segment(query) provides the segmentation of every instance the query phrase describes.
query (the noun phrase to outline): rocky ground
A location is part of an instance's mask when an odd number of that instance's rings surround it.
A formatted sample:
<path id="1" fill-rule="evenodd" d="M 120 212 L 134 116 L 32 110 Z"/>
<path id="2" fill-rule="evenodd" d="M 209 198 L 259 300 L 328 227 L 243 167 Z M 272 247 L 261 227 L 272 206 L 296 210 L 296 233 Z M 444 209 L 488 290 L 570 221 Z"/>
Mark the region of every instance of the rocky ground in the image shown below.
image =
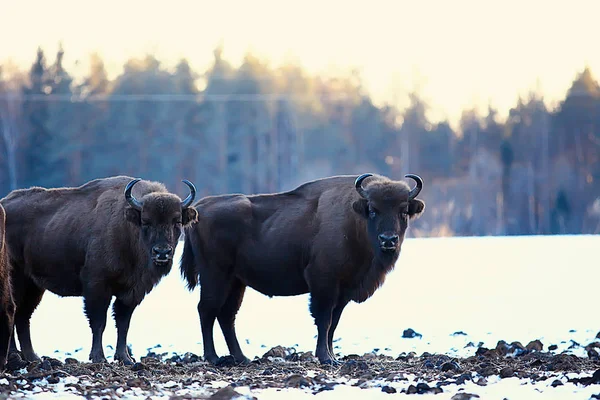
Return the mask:
<path id="1" fill-rule="evenodd" d="M 535 341 L 524 346 L 517 342 L 509 344 L 500 340 L 494 349 L 478 348 L 475 355 L 467 358 L 451 358 L 445 355 L 404 353 L 395 358 L 371 353 L 344 356 L 339 366 L 321 366 L 310 352 L 300 353 L 291 348 L 275 347 L 245 366 L 233 366 L 228 358 L 222 358 L 219 366 L 210 365 L 194 354 L 170 356 L 150 352 L 131 367 L 116 362 L 104 364 L 81 363 L 68 357 L 65 362 L 45 357 L 42 362 L 25 363 L 15 353 L 10 357 L 7 372 L 0 375 L 0 393 L 3 398 L 30 397 L 36 393 L 56 394 L 63 398 L 70 396 L 82 396 L 86 398 L 117 398 L 163 396 L 176 399 L 193 398 L 229 399 L 234 398 L 252 398 L 257 389 L 276 388 L 300 388 L 312 394 L 334 389 L 338 385 L 349 385 L 364 388 L 380 388 L 381 392 L 393 394 L 449 393 L 446 388 L 451 385 L 462 385 L 468 382 L 483 386 L 494 380 L 516 377 L 533 382 L 546 381 L 557 387 L 569 382 L 579 385 L 600 384 L 599 341 L 587 345 L 588 357 L 582 358 L 568 353 L 556 354 L 550 349 L 545 351 L 541 342 Z M 452 400 L 467 400 L 475 397 L 459 390 L 454 386 Z M 568 378 L 567 373 L 583 373 L 583 377 Z"/>

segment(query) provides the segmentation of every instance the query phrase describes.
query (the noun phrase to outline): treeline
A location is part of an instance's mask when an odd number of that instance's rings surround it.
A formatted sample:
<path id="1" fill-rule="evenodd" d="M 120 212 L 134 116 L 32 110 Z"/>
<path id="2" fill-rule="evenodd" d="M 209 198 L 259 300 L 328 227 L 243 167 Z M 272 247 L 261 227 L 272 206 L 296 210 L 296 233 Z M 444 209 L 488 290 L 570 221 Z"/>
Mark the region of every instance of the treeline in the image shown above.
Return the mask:
<path id="1" fill-rule="evenodd" d="M 13 189 L 38 185 L 48 187 L 79 185 L 93 178 L 122 174 L 163 181 L 176 193 L 186 192 L 179 180 L 192 179 L 202 195 L 234 192 L 253 193 L 286 190 L 306 180 L 336 174 L 356 174 L 371 171 L 399 179 L 406 173 L 418 173 L 427 183 L 422 195 L 429 208 L 411 232 L 418 236 L 583 233 L 600 233 L 600 88 L 588 68 L 578 75 L 557 109 L 549 110 L 539 94 L 520 99 L 503 122 L 491 107 L 484 116 L 466 109 L 456 133 L 447 122 L 433 123 L 427 119 L 427 105 L 414 93 L 408 109 L 374 105 L 358 77 L 330 78 L 310 76 L 295 64 L 274 68 L 249 55 L 237 69 L 231 66 L 216 49 L 212 66 L 200 75 L 183 60 L 173 69 L 165 69 L 154 56 L 127 61 L 121 74 L 110 81 L 100 56 L 92 55 L 88 75 L 77 80 L 64 68 L 62 47 L 50 61 L 40 48 L 29 71 L 0 71 L 0 195 L 4 195 Z"/>

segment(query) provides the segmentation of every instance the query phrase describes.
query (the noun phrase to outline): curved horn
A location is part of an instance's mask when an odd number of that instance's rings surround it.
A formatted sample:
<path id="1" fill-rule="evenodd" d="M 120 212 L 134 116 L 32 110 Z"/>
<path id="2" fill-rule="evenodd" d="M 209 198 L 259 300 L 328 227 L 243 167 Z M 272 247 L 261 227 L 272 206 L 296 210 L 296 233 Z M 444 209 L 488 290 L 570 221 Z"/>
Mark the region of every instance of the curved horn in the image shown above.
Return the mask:
<path id="1" fill-rule="evenodd" d="M 138 210 L 141 211 L 142 207 L 142 203 L 137 200 L 131 193 L 133 186 L 141 180 L 140 178 L 136 178 L 128 183 L 124 191 L 125 197 L 127 201 L 133 208 Z"/>
<path id="2" fill-rule="evenodd" d="M 417 175 L 412 174 L 408 174 L 404 177 L 409 178 L 415 180 L 416 184 L 416 186 L 410 191 L 409 196 L 409 200 L 415 199 L 422 189 L 423 185 L 423 180 Z"/>
<path id="3" fill-rule="evenodd" d="M 190 189 L 190 193 L 181 203 L 182 210 L 183 209 L 188 208 L 193 202 L 195 198 L 196 193 L 196 189 L 194 185 L 189 181 L 187 180 L 182 180 L 182 182 L 186 184 L 189 188 Z"/>
<path id="4" fill-rule="evenodd" d="M 366 192 L 362 186 L 362 182 L 367 178 L 371 176 L 373 176 L 373 174 L 368 173 L 360 175 L 356 180 L 355 183 L 355 187 L 360 196 L 367 199 Z"/>

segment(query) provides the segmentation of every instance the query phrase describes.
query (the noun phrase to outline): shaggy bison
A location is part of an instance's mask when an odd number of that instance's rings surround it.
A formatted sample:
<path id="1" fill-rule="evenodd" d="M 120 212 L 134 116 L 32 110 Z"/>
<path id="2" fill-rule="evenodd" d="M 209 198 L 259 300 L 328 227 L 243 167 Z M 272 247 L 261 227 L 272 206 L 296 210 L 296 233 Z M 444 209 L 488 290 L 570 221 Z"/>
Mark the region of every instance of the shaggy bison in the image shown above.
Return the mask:
<path id="1" fill-rule="evenodd" d="M 195 206 L 199 214 L 199 222 L 186 232 L 181 270 L 190 290 L 200 283 L 201 293 L 198 309 L 204 345 L 204 358 L 215 364 L 219 359 L 214 349 L 213 334 L 214 321 L 218 320 L 230 352 L 237 362 L 248 362 L 238 343 L 234 326 L 235 316 L 241 305 L 246 285 L 268 296 L 289 296 L 310 293 L 310 309 L 318 330 L 316 355 L 322 363 L 335 363 L 335 357 L 332 351 L 332 338 L 343 310 L 349 301 L 364 302 L 383 284 L 386 275 L 397 261 L 409 220 L 423 212 L 425 204 L 416 198 L 423 186 L 421 178 L 415 175 L 405 175 L 417 182 L 412 191 L 406 183 L 366 173 L 358 177 L 340 176 L 322 179 L 304 184 L 289 192 L 249 196 L 238 194 L 202 198 Z"/>
<path id="2" fill-rule="evenodd" d="M 9 344 L 13 330 L 13 324 L 15 309 L 15 305 L 13 299 L 10 278 L 10 268 L 5 237 L 5 209 L 0 205 L 0 369 L 4 368 L 6 364 Z"/>
<path id="3" fill-rule="evenodd" d="M 106 362 L 102 344 L 102 335 L 105 328 L 108 308 L 114 295 L 113 312 L 118 335 L 115 359 L 131 365 L 132 359 L 127 348 L 127 335 L 133 310 L 171 268 L 173 253 L 183 227 L 197 221 L 197 212 L 191 205 L 195 196 L 195 189 L 192 183 L 184 181 L 191 191 L 185 200 L 168 192 L 163 184 L 122 176 L 94 180 L 75 188 L 46 189 L 37 187 L 13 191 L 0 202 L 4 206 L 7 216 L 7 240 L 13 271 L 13 287 L 16 306 L 15 323 L 23 357 L 27 360 L 38 360 L 31 343 L 29 323 L 32 313 L 41 301 L 44 291 L 48 290 L 60 296 L 83 296 L 85 310 L 93 336 L 90 358 L 92 362 Z M 11 343 L 11 351 L 17 351 L 14 337 Z"/>

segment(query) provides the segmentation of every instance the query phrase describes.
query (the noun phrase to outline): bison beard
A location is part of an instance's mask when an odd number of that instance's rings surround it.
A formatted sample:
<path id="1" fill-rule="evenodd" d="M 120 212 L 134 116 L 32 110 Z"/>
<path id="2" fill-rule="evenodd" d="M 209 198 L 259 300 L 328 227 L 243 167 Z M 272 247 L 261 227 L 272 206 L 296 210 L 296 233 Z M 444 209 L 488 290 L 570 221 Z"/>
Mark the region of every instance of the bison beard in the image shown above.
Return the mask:
<path id="1" fill-rule="evenodd" d="M 29 323 L 32 313 L 41 301 L 44 291 L 48 290 L 60 296 L 83 296 L 85 312 L 88 318 L 93 337 L 90 358 L 93 362 L 106 362 L 101 339 L 106 325 L 108 307 L 114 295 L 113 312 L 118 334 L 115 359 L 129 365 L 133 362 L 127 348 L 127 334 L 132 314 L 145 296 L 171 269 L 173 252 L 183 228 L 197 220 L 197 212 L 190 206 L 194 199 L 196 189 L 190 182 L 184 181 L 191 191 L 184 202 L 159 183 L 119 176 L 91 181 L 79 187 L 54 189 L 34 188 L 13 191 L 1 201 L 7 214 L 6 236 L 13 273 L 13 288 L 16 306 L 15 325 L 23 356 L 27 361 L 39 360 L 31 343 Z M 13 336 L 10 346 L 12 351 L 18 351 Z"/>
<path id="2" fill-rule="evenodd" d="M 10 278 L 10 267 L 8 257 L 7 248 L 5 242 L 5 209 L 0 205 L 0 369 L 4 369 L 6 364 L 9 345 L 13 329 L 15 306 L 12 293 Z"/>
<path id="3" fill-rule="evenodd" d="M 407 183 L 369 174 L 358 177 L 346 176 L 331 177 L 310 182 L 288 192 L 265 195 L 227 195 L 206 197 L 195 205 L 200 216 L 199 223 L 186 231 L 181 271 L 191 289 L 200 284 L 201 288 L 198 308 L 204 345 L 204 356 L 207 361 L 218 363 L 213 337 L 214 321 L 218 320 L 231 355 L 241 364 L 248 361 L 241 349 L 235 331 L 235 318 L 243 299 L 245 288 L 249 286 L 268 296 L 289 296 L 310 293 L 310 309 L 318 330 L 316 355 L 322 363 L 336 363 L 332 348 L 333 336 L 343 311 L 349 301 L 364 302 L 383 284 L 386 275 L 397 261 L 409 220 L 421 214 L 426 205 L 416 198 L 422 188 L 422 179 L 415 175 L 406 175 L 418 183 L 412 191 Z"/>

